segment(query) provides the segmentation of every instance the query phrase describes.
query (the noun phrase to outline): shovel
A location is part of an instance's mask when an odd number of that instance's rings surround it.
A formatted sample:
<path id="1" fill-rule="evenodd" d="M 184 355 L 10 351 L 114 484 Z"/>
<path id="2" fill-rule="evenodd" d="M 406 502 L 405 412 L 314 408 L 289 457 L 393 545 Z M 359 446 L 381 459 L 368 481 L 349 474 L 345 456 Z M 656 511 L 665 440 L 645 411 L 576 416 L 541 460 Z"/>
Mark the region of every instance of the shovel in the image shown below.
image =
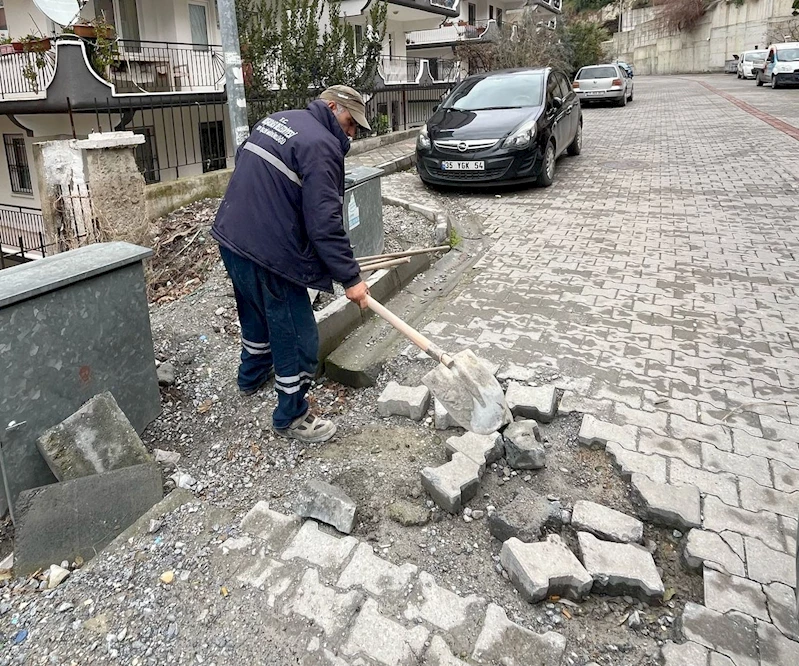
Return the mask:
<path id="1" fill-rule="evenodd" d="M 451 356 L 371 297 L 367 295 L 367 304 L 370 309 L 384 319 L 432 358 L 439 362 L 439 366 L 425 375 L 422 381 L 445 408 L 450 415 L 461 427 L 478 434 L 487 435 L 497 431 L 512 420 L 501 386 L 485 364 L 470 350 L 465 350 Z"/>

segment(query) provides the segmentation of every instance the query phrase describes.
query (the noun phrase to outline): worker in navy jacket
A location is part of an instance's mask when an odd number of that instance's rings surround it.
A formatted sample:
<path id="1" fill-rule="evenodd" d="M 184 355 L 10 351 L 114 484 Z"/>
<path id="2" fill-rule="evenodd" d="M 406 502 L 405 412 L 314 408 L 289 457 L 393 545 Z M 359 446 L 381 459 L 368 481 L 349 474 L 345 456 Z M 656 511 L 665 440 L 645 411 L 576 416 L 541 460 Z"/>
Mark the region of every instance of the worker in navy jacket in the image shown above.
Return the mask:
<path id="1" fill-rule="evenodd" d="M 333 280 L 343 285 L 347 298 L 365 308 L 368 293 L 343 224 L 344 158 L 358 125 L 370 130 L 361 94 L 346 86 L 332 86 L 305 109 L 280 112 L 260 120 L 249 137 L 237 150 L 235 169 L 210 234 L 219 242 L 222 259 L 233 283 L 242 334 L 241 360 L 237 384 L 244 395 L 254 394 L 274 375 L 278 401 L 272 420 L 277 433 L 306 442 L 324 442 L 336 433 L 335 423 L 310 415 L 306 392 L 317 370 L 318 333 L 307 287 L 331 292 Z"/>

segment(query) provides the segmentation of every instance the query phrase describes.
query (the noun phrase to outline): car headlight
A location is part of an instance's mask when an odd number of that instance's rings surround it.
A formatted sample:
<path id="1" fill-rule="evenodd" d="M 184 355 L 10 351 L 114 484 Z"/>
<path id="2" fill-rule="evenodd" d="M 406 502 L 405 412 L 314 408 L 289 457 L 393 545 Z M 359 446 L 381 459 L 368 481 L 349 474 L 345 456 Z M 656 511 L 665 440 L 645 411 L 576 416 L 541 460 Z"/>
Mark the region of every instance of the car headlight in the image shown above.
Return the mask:
<path id="1" fill-rule="evenodd" d="M 523 124 L 515 131 L 504 140 L 503 147 L 513 149 L 524 149 L 530 146 L 535 135 L 536 131 L 536 122 L 533 120 Z"/>
<path id="2" fill-rule="evenodd" d="M 431 142 L 429 136 L 427 125 L 424 125 L 421 130 L 417 138 L 417 147 L 420 149 L 429 149 L 431 146 Z"/>

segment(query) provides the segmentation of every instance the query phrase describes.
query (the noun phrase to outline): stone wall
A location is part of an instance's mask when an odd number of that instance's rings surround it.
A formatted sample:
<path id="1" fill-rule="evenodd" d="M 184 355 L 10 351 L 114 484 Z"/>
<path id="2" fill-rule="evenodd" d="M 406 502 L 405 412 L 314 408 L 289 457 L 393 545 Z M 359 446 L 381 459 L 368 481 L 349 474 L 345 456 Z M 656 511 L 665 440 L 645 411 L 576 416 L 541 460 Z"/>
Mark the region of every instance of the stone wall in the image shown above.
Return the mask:
<path id="1" fill-rule="evenodd" d="M 747 0 L 741 7 L 721 0 L 703 18 L 696 28 L 689 32 L 671 33 L 664 30 L 657 16 L 639 23 L 636 16 L 631 17 L 630 24 L 635 26 L 633 30 L 615 34 L 612 40 L 606 42 L 606 50 L 614 57 L 632 63 L 638 75 L 708 72 L 723 72 L 725 62 L 743 51 L 766 46 L 769 35 L 781 24 L 791 19 L 791 0 Z M 631 14 L 651 11 L 644 9 L 634 10 Z"/>

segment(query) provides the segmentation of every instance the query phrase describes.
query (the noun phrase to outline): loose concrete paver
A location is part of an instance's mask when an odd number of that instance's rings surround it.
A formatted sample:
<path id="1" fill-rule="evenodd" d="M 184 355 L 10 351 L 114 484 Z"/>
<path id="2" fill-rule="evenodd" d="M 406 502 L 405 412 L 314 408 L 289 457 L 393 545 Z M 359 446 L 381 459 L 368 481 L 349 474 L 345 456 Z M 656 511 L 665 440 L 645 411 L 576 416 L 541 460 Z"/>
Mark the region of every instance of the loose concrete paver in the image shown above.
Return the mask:
<path id="1" fill-rule="evenodd" d="M 541 437 L 538 425 L 534 420 L 522 420 L 509 424 L 503 433 L 505 444 L 505 457 L 509 466 L 517 470 L 539 469 L 545 466 L 546 462 L 545 448 L 541 442 Z"/>
<path id="2" fill-rule="evenodd" d="M 311 479 L 299 494 L 295 504 L 295 513 L 302 517 L 311 518 L 333 526 L 339 531 L 346 534 L 351 533 L 355 525 L 356 503 L 340 489 L 319 479 Z"/>
<path id="3" fill-rule="evenodd" d="M 641 514 L 643 518 L 654 523 L 681 530 L 685 530 L 701 526 L 701 503 L 699 490 L 695 487 L 677 487 L 652 481 L 648 478 L 640 474 L 633 474 L 631 478 L 632 487 L 639 497 L 641 502 Z"/>
<path id="4" fill-rule="evenodd" d="M 311 520 L 307 520 L 294 538 L 288 545 L 281 556 L 281 560 L 288 561 L 294 559 L 301 559 L 317 566 L 325 570 L 337 569 L 343 564 L 357 544 L 357 540 L 353 537 L 347 537 L 339 538 L 322 532 L 317 523 Z"/>
<path id="5" fill-rule="evenodd" d="M 404 416 L 416 421 L 420 421 L 426 413 L 430 399 L 430 390 L 424 386 L 403 386 L 393 381 L 388 383 L 378 399 L 377 404 L 379 413 L 383 416 L 390 416 L 395 415 Z"/>
<path id="6" fill-rule="evenodd" d="M 722 536 L 714 532 L 698 529 L 692 529 L 687 535 L 683 548 L 683 561 L 687 567 L 693 570 L 700 571 L 706 563 L 712 563 L 720 567 L 728 573 L 740 576 L 746 576 L 746 571 L 742 554 L 738 555 Z"/>
<path id="7" fill-rule="evenodd" d="M 268 502 L 262 500 L 257 503 L 245 516 L 241 521 L 241 530 L 265 541 L 270 548 L 275 551 L 281 550 L 288 541 L 301 528 L 302 520 L 297 516 L 284 514 L 270 509 Z"/>
<path id="8" fill-rule="evenodd" d="M 585 531 L 605 540 L 624 543 L 637 543 L 643 540 L 643 524 L 637 519 L 615 510 L 597 503 L 582 500 L 575 503 L 572 512 L 572 524 L 575 529 Z"/>
<path id="9" fill-rule="evenodd" d="M 341 593 L 321 583 L 319 577 L 319 572 L 314 569 L 308 569 L 303 576 L 299 586 L 293 598 L 288 604 L 284 612 L 297 614 L 311 621 L 322 629 L 328 638 L 337 638 L 349 624 L 352 618 L 358 610 L 364 600 L 364 594 L 354 591 Z"/>
<path id="10" fill-rule="evenodd" d="M 345 589 L 358 586 L 377 596 L 407 592 L 408 585 L 416 574 L 418 568 L 412 564 L 395 565 L 375 555 L 370 546 L 365 543 L 360 543 L 356 549 L 352 558 L 343 571 L 337 583 L 338 587 Z"/>
<path id="11" fill-rule="evenodd" d="M 524 487 L 511 502 L 488 516 L 489 530 L 492 536 L 501 542 L 516 536 L 520 541 L 527 542 L 538 541 L 545 525 L 556 526 L 560 523 L 560 512 L 544 497 Z"/>
<path id="12" fill-rule="evenodd" d="M 436 468 L 426 467 L 421 471 L 421 483 L 438 505 L 445 510 L 451 513 L 457 513 L 477 492 L 483 468 L 476 462 L 462 453 L 456 452 L 452 456 L 450 461 Z"/>
<path id="13" fill-rule="evenodd" d="M 429 635 L 429 630 L 421 626 L 416 626 L 411 629 L 407 629 L 397 622 L 380 614 L 376 600 L 367 599 L 356 619 L 350 634 L 342 648 L 343 654 L 351 656 L 364 656 L 386 666 L 411 666 L 419 663 L 424 649 L 424 645 Z"/>
<path id="14" fill-rule="evenodd" d="M 506 391 L 506 400 L 513 416 L 532 419 L 545 423 L 549 422 L 554 418 L 556 411 L 556 391 L 554 386 L 530 387 L 511 381 Z"/>
<path id="15" fill-rule="evenodd" d="M 451 458 L 456 452 L 462 453 L 478 464 L 484 469 L 486 464 L 491 464 L 504 455 L 503 437 L 499 432 L 488 435 L 481 435 L 467 431 L 463 436 L 451 437 L 446 440 L 445 449 L 447 456 Z"/>

